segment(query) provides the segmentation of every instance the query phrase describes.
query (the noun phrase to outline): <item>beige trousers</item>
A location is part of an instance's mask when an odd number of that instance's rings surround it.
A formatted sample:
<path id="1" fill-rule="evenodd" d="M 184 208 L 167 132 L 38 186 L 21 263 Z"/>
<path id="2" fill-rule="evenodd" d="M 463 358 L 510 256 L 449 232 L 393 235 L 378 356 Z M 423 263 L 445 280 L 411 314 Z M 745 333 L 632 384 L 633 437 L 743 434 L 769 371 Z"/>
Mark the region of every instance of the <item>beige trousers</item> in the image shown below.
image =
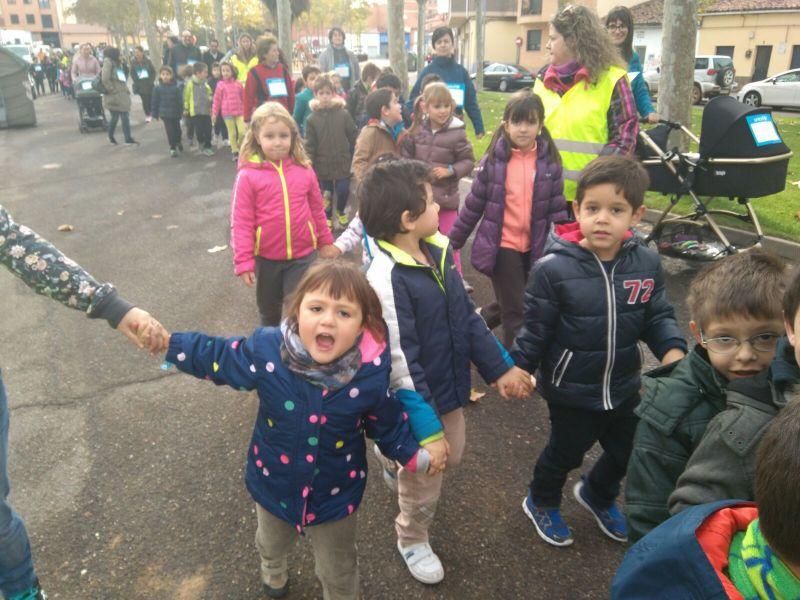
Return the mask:
<path id="1" fill-rule="evenodd" d="M 315 558 L 315 572 L 322 585 L 324 600 L 357 600 L 359 596 L 359 579 L 356 544 L 357 512 L 343 519 L 306 528 L 304 533 L 310 538 Z M 256 534 L 256 543 L 261 559 L 261 576 L 264 583 L 273 588 L 282 588 L 288 579 L 287 555 L 299 536 L 295 527 L 264 510 L 260 505 L 256 505 L 258 526 Z"/>
<path id="2" fill-rule="evenodd" d="M 398 539 L 401 547 L 405 548 L 414 544 L 428 542 L 428 530 L 434 518 L 437 504 L 441 494 L 443 473 L 432 476 L 422 473 L 411 473 L 400 467 L 398 474 L 398 502 L 400 510 L 395 522 Z M 463 454 L 465 442 L 465 422 L 463 409 L 457 409 L 440 417 L 444 428 L 445 436 L 449 445 L 449 453 L 447 463 L 448 470 L 459 465 Z"/>

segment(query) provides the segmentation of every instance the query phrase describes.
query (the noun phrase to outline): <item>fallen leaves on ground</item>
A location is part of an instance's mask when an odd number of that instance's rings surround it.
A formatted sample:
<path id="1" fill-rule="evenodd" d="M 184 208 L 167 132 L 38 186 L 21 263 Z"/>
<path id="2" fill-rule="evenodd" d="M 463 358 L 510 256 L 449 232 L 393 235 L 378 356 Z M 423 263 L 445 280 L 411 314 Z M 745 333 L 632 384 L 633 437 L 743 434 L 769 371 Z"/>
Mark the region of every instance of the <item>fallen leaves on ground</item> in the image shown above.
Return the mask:
<path id="1" fill-rule="evenodd" d="M 476 402 L 485 396 L 487 394 L 484 392 L 480 392 L 473 388 L 470 392 L 470 398 L 469 398 L 471 402 Z"/>
<path id="2" fill-rule="evenodd" d="M 58 231 L 63 232 L 70 232 L 74 231 L 74 227 L 72 225 L 68 224 L 63 224 L 58 227 Z"/>
<path id="3" fill-rule="evenodd" d="M 207 250 L 208 253 L 215 253 L 220 252 L 227 249 L 228 245 L 217 245 Z"/>

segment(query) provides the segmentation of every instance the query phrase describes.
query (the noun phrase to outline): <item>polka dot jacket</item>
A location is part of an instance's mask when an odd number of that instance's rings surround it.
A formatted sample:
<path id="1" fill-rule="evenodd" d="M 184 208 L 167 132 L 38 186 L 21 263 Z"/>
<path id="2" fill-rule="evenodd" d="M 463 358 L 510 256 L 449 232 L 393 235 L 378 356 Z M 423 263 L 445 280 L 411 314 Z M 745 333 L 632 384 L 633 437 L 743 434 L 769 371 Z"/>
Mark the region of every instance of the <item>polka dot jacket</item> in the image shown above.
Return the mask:
<path id="1" fill-rule="evenodd" d="M 383 454 L 405 465 L 414 458 L 419 449 L 400 404 L 388 391 L 391 360 L 388 344 L 376 344 L 366 331 L 362 339 L 362 366 L 348 385 L 331 392 L 319 388 L 289 370 L 281 361 L 280 350 L 283 336 L 278 328 L 258 328 L 251 337 L 221 338 L 195 333 L 175 333 L 171 337 L 167 360 L 184 372 L 244 391 L 257 390 L 260 401 L 257 419 L 247 454 L 246 485 L 254 500 L 272 514 L 292 524 L 301 532 L 304 527 L 346 517 L 358 508 L 365 489 L 367 472 L 365 434 L 376 441 Z"/>

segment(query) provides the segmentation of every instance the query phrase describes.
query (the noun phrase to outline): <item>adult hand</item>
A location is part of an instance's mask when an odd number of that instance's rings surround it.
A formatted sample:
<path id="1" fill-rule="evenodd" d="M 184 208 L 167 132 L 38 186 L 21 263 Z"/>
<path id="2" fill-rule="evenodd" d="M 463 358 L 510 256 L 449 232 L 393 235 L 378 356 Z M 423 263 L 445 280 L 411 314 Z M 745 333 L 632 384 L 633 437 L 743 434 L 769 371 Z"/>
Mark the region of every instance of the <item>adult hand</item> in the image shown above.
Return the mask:
<path id="1" fill-rule="evenodd" d="M 244 272 L 239 275 L 240 279 L 249 287 L 254 287 L 256 280 L 254 272 Z"/>
<path id="2" fill-rule="evenodd" d="M 127 312 L 117 326 L 117 329 L 127 337 L 139 348 L 147 348 L 152 354 L 160 349 L 163 341 L 159 335 L 147 335 L 151 331 L 158 331 L 163 330 L 163 326 L 147 312 L 141 309 L 134 307 Z"/>
<path id="3" fill-rule="evenodd" d="M 438 179 L 444 179 L 450 176 L 450 172 L 447 168 L 443 167 L 434 167 L 432 170 L 432 174 Z"/>
<path id="4" fill-rule="evenodd" d="M 654 112 L 651 112 L 647 117 L 647 121 L 652 124 L 656 124 L 660 121 L 661 117 L 658 113 Z"/>

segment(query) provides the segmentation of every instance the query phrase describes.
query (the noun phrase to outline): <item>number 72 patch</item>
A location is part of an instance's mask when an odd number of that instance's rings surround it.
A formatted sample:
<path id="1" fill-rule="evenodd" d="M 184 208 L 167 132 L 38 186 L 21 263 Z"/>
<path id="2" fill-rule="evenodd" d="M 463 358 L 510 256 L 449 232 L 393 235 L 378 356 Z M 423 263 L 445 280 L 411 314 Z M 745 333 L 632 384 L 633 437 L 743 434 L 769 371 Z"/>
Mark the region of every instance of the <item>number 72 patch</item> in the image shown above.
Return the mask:
<path id="1" fill-rule="evenodd" d="M 638 279 L 634 280 L 625 280 L 623 283 L 623 288 L 629 291 L 629 296 L 626 303 L 630 305 L 636 304 L 639 300 L 642 303 L 648 303 L 655 286 L 653 279 L 649 278 L 642 280 Z"/>

